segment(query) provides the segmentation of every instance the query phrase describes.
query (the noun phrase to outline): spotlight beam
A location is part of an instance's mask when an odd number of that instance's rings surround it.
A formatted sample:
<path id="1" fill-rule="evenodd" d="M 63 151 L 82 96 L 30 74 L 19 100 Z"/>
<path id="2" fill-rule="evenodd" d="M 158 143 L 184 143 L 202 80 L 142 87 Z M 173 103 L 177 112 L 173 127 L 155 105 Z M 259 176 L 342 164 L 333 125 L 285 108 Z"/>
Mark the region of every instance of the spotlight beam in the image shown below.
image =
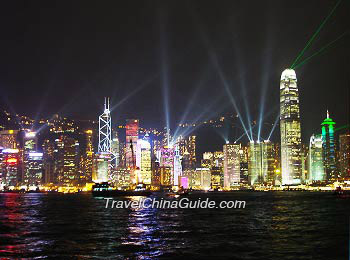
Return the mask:
<path id="1" fill-rule="evenodd" d="M 271 137 L 276 127 L 280 117 L 280 113 L 278 113 L 272 128 L 267 139 L 270 140 Z"/>

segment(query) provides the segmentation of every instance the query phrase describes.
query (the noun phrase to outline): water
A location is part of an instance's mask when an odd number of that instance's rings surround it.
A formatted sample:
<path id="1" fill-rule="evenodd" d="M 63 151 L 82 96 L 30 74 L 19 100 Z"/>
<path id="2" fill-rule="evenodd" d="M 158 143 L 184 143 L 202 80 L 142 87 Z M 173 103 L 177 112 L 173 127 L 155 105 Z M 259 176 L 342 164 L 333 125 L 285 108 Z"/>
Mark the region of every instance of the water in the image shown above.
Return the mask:
<path id="1" fill-rule="evenodd" d="M 335 198 L 329 193 L 287 192 L 237 192 L 229 194 L 192 195 L 194 199 L 200 195 L 203 199 L 207 196 L 213 200 L 246 200 L 246 209 L 105 209 L 105 200 L 86 194 L 0 194 L 0 257 L 15 258 L 73 258 L 118 259 L 127 258 L 138 259 L 199 258 L 263 259 L 349 259 L 349 231 L 350 199 Z"/>

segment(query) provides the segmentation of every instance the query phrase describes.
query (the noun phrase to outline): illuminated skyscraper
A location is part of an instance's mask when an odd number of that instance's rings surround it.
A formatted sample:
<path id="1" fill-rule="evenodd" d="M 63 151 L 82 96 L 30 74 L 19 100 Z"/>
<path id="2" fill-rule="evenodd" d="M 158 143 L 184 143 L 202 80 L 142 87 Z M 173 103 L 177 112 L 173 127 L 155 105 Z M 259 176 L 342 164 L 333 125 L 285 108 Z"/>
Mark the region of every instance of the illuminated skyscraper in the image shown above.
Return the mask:
<path id="1" fill-rule="evenodd" d="M 111 122 L 110 109 L 109 111 L 110 106 L 109 102 L 109 98 L 105 98 L 104 111 L 99 117 L 99 137 L 98 152 L 101 153 L 110 153 L 111 151 L 111 144 L 112 140 L 111 133 L 112 129 L 111 128 Z"/>
<path id="2" fill-rule="evenodd" d="M 137 145 L 139 126 L 139 120 L 135 119 L 127 119 L 126 122 L 126 152 L 125 156 L 126 162 L 126 166 L 132 168 L 134 167 L 134 163 L 136 160 L 136 154 L 135 150 Z M 132 145 L 134 150 L 134 152 L 132 152 L 130 147 L 132 143 Z M 131 155 L 134 154 L 134 157 Z"/>
<path id="3" fill-rule="evenodd" d="M 28 186 L 36 186 L 42 184 L 44 180 L 43 169 L 43 153 L 37 152 L 37 137 L 35 132 L 26 132 L 24 136 L 23 162 L 23 183 Z"/>
<path id="4" fill-rule="evenodd" d="M 262 184 L 263 182 L 263 174 L 262 157 L 261 144 L 256 142 L 252 141 L 251 140 L 248 152 L 248 159 L 249 157 L 248 164 L 248 183 L 251 185 Z"/>
<path id="5" fill-rule="evenodd" d="M 239 183 L 240 181 L 240 152 L 239 154 L 240 146 L 237 144 L 225 144 L 223 147 L 223 157 L 224 161 L 223 165 L 224 171 L 224 186 L 227 190 L 228 189 L 232 186 Z"/>
<path id="6" fill-rule="evenodd" d="M 334 127 L 336 123 L 329 117 L 329 114 L 327 110 L 327 118 L 321 123 L 322 129 L 323 151 L 324 166 L 326 173 L 327 180 L 332 181 L 336 180 L 337 178 L 336 162 L 335 157 L 335 148 L 334 131 Z"/>
<path id="7" fill-rule="evenodd" d="M 115 131 L 112 138 L 111 148 L 113 160 L 112 161 L 113 168 L 115 168 L 119 165 L 120 159 L 120 145 L 118 136 L 118 132 L 116 131 Z"/>
<path id="8" fill-rule="evenodd" d="M 263 184 L 274 185 L 276 181 L 275 171 L 276 169 L 275 150 L 275 146 L 269 141 L 266 140 L 262 142 L 257 142 L 251 141 L 248 152 L 248 180 L 250 185 Z"/>
<path id="9" fill-rule="evenodd" d="M 43 153 L 39 152 L 28 152 L 30 153 L 26 154 L 25 167 L 24 176 L 23 180 L 24 184 L 28 186 L 28 187 L 41 185 L 43 182 Z"/>
<path id="10" fill-rule="evenodd" d="M 45 139 L 42 145 L 43 153 L 43 161 L 44 179 L 44 183 L 56 183 L 57 180 L 56 180 L 54 172 L 55 160 L 54 162 L 55 147 L 53 142 L 48 139 Z"/>
<path id="11" fill-rule="evenodd" d="M 280 90 L 280 120 L 281 142 L 281 155 L 282 177 L 282 184 L 285 185 L 300 184 L 301 182 L 302 169 L 301 152 L 301 136 L 300 121 L 299 102 L 299 98 L 296 75 L 294 69 L 285 69 L 281 75 Z"/>
<path id="12" fill-rule="evenodd" d="M 2 158 L 3 160 L 1 172 L 2 177 L 1 180 L 4 185 L 8 187 L 11 186 L 15 186 L 19 183 L 20 175 L 21 164 L 20 157 L 20 153 L 18 149 L 14 149 L 10 148 L 8 149 L 3 149 L 2 152 Z"/>
<path id="13" fill-rule="evenodd" d="M 174 181 L 174 185 L 177 186 L 179 185 L 179 178 L 181 177 L 182 173 L 182 156 L 180 154 L 179 145 L 177 144 L 175 144 L 174 155 L 174 175 L 173 177 Z"/>
<path id="14" fill-rule="evenodd" d="M 93 165 L 94 156 L 93 141 L 93 131 L 91 130 L 86 130 L 85 132 L 86 140 L 86 144 L 84 160 L 84 164 L 83 168 L 84 168 L 83 172 L 83 176 L 84 176 L 86 182 L 90 182 L 92 181 Z"/>
<path id="15" fill-rule="evenodd" d="M 187 140 L 188 144 L 187 144 L 189 155 L 190 153 L 190 160 L 191 164 L 195 166 L 196 164 L 196 136 L 194 135 L 192 135 L 188 137 L 188 142 Z"/>
<path id="16" fill-rule="evenodd" d="M 17 138 L 18 130 L 2 130 L 4 131 L 0 131 L 0 147 L 2 147 L 5 149 L 16 149 L 17 147 Z"/>
<path id="17" fill-rule="evenodd" d="M 325 181 L 326 179 L 323 162 L 323 143 L 322 136 L 320 135 L 312 135 L 310 139 L 309 150 L 309 158 L 308 165 L 309 180 L 310 182 L 321 181 Z"/>
<path id="18" fill-rule="evenodd" d="M 109 98 L 105 98 L 104 111 L 99 117 L 99 137 L 98 152 L 95 157 L 94 164 L 94 169 L 93 173 L 92 178 L 94 182 L 106 182 L 109 180 L 111 160 L 112 160 L 112 152 L 111 148 L 112 142 L 112 135 L 111 137 L 112 131 L 111 126 L 112 122 L 110 114 L 110 109 Z"/>
<path id="19" fill-rule="evenodd" d="M 341 177 L 345 178 L 346 177 L 350 178 L 350 133 L 346 133 L 348 134 L 343 134 L 339 136 L 339 165 L 340 173 Z"/>
<path id="20" fill-rule="evenodd" d="M 140 174 L 141 180 L 138 180 L 144 184 L 151 184 L 151 173 L 152 175 L 151 168 L 151 146 L 148 140 L 146 139 L 140 139 L 137 141 L 136 154 L 136 165 L 140 170 Z"/>
<path id="21" fill-rule="evenodd" d="M 77 179 L 77 173 L 78 163 L 77 165 L 78 147 L 76 147 L 80 144 L 73 138 L 66 136 L 62 136 L 61 139 L 63 143 L 63 170 L 58 177 L 59 184 L 60 183 L 64 185 L 72 185 L 76 183 Z"/>
<path id="22" fill-rule="evenodd" d="M 247 146 L 240 145 L 240 182 L 243 183 L 247 184 L 248 182 L 248 153 L 249 147 Z"/>
<path id="23" fill-rule="evenodd" d="M 211 169 L 213 166 L 213 153 L 209 152 L 205 152 L 204 154 L 203 152 L 203 159 L 201 161 L 201 167 L 206 168 L 207 168 Z"/>
<path id="24" fill-rule="evenodd" d="M 31 132 L 26 132 L 24 136 L 24 151 L 33 151 L 37 150 L 37 137 L 35 132 L 29 131 Z"/>

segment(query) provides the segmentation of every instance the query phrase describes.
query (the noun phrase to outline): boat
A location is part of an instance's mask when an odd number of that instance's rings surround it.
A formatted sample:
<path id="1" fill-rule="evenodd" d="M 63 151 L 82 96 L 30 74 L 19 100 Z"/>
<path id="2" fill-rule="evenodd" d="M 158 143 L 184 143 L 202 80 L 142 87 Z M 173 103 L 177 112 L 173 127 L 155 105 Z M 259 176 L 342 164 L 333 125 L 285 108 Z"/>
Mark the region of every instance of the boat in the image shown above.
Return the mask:
<path id="1" fill-rule="evenodd" d="M 350 191 L 348 190 L 346 190 L 346 191 L 341 188 L 342 187 L 337 187 L 334 193 L 335 196 L 339 198 L 350 198 Z"/>
<path id="2" fill-rule="evenodd" d="M 108 197 L 127 196 L 149 196 L 153 193 L 152 192 L 144 189 L 126 190 L 118 190 L 111 188 L 109 184 L 105 182 L 93 185 L 92 190 L 92 194 L 93 196 L 104 197 Z"/>

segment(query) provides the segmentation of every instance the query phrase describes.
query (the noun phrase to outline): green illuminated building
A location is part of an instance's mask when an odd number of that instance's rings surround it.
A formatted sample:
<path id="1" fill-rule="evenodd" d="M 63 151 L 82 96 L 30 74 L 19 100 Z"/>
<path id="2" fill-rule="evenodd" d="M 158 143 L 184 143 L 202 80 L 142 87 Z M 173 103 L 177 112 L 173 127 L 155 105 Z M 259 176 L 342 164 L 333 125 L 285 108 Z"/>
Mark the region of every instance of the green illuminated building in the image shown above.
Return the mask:
<path id="1" fill-rule="evenodd" d="M 327 180 L 329 181 L 333 181 L 337 179 L 337 171 L 336 167 L 335 150 L 334 131 L 334 127 L 336 123 L 329 117 L 329 114 L 327 110 L 327 118 L 321 123 L 322 129 L 323 153 L 324 166 L 326 174 Z"/>

